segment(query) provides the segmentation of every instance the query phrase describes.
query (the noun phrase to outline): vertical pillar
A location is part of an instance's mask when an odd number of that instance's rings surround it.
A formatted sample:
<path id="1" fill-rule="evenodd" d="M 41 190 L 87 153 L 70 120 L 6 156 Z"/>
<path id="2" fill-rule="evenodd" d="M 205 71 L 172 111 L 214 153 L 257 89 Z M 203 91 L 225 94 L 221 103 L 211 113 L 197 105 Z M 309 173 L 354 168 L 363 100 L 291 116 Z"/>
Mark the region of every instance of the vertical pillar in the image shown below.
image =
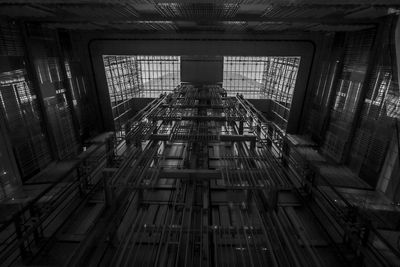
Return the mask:
<path id="1" fill-rule="evenodd" d="M 254 151 L 256 147 L 256 140 L 254 139 L 250 141 L 250 150 Z"/>
<path id="2" fill-rule="evenodd" d="M 68 77 L 65 65 L 65 62 L 67 59 L 60 42 L 60 35 L 58 31 L 56 37 L 57 49 L 57 53 L 59 57 L 60 61 L 61 77 L 62 75 L 61 81 L 62 85 L 65 89 L 66 93 L 67 102 L 70 107 L 70 109 L 75 136 L 77 140 L 80 145 L 78 153 L 82 150 L 82 142 L 80 132 L 80 127 L 78 118 L 74 107 L 72 91 L 73 89 L 69 84 L 67 81 Z"/>
<path id="3" fill-rule="evenodd" d="M 114 153 L 114 136 L 111 136 L 107 138 L 105 142 L 106 148 L 107 162 L 107 166 L 112 166 L 112 165 L 114 161 L 115 154 Z"/>
<path id="4" fill-rule="evenodd" d="M 387 36 L 386 29 L 391 27 L 392 20 L 388 20 L 384 23 L 382 23 L 378 26 L 374 42 L 368 60 L 368 64 L 367 69 L 365 75 L 364 82 L 362 86 L 357 104 L 355 108 L 354 119 L 350 131 L 349 136 L 345 145 L 344 151 L 342 157 L 345 164 L 350 160 L 351 150 L 356 134 L 357 129 L 361 123 L 362 111 L 364 105 L 365 99 L 369 89 L 370 85 L 370 78 L 373 73 L 376 66 L 380 51 L 382 47 L 383 39 L 388 38 Z"/>
<path id="5" fill-rule="evenodd" d="M 239 123 L 239 134 L 242 135 L 243 135 L 244 127 L 244 123 L 245 122 L 241 121 Z"/>
<path id="6" fill-rule="evenodd" d="M 80 188 L 80 192 L 82 196 L 87 192 L 88 186 L 88 179 L 87 179 L 89 174 L 87 171 L 88 165 L 86 160 L 82 161 L 84 162 L 81 162 L 79 167 L 78 168 L 78 176 L 80 184 L 79 186 Z"/>
<path id="7" fill-rule="evenodd" d="M 125 126 L 125 140 L 127 146 L 128 144 L 128 147 L 131 143 L 130 133 L 129 135 L 131 128 L 131 124 L 129 120 L 125 123 L 124 128 Z"/>
<path id="8" fill-rule="evenodd" d="M 103 176 L 102 176 L 104 192 L 105 203 L 107 207 L 113 207 L 115 203 L 114 191 L 109 182 L 109 181 L 112 176 L 113 172 L 106 169 L 103 172 Z"/>
<path id="9" fill-rule="evenodd" d="M 25 246 L 25 243 L 23 239 L 23 235 L 21 227 L 22 227 L 21 223 L 21 219 L 19 216 L 15 216 L 17 217 L 14 217 L 14 223 L 16 234 L 17 239 L 19 243 L 19 248 L 21 257 L 23 261 L 27 258 L 27 250 Z"/>
<path id="10" fill-rule="evenodd" d="M 46 107 L 42 91 L 40 89 L 40 83 L 36 71 L 34 62 L 33 51 L 34 46 L 35 42 L 33 42 L 28 38 L 27 33 L 26 25 L 21 23 L 20 27 L 22 34 L 25 51 L 26 56 L 25 56 L 27 75 L 32 82 L 33 88 L 38 97 L 38 102 L 41 112 L 42 117 L 45 125 L 45 129 L 47 137 L 49 144 L 50 151 L 53 159 L 58 157 L 56 141 L 55 138 L 48 115 L 46 111 Z"/>
<path id="11" fill-rule="evenodd" d="M 268 124 L 267 133 L 267 138 L 266 143 L 269 148 L 273 147 L 272 146 L 273 132 L 273 126 L 270 124 Z"/>
<path id="12" fill-rule="evenodd" d="M 155 124 L 155 127 L 153 131 L 153 134 L 157 134 L 158 130 L 158 126 L 157 128 L 158 125 L 157 120 L 153 120 L 152 124 L 153 122 L 153 127 Z"/>
<path id="13" fill-rule="evenodd" d="M 287 167 L 289 162 L 288 161 L 288 160 L 290 156 L 290 147 L 285 137 L 282 142 L 282 165 L 285 167 Z"/>
<path id="14" fill-rule="evenodd" d="M 38 230 L 41 229 L 41 224 L 39 224 L 40 214 L 40 212 L 36 206 L 32 205 L 29 210 L 33 227 L 33 233 L 34 239 L 36 244 L 39 244 L 41 238 L 43 233 L 44 232 Z M 39 225 L 36 225 L 37 224 Z"/>

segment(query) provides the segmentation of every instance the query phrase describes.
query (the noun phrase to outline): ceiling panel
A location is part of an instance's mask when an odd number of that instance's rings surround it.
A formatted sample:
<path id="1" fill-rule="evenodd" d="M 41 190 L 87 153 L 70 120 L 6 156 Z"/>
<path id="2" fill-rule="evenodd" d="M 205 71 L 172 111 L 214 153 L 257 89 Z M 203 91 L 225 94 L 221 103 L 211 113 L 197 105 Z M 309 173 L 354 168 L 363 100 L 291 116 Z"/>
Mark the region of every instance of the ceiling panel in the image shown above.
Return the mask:
<path id="1" fill-rule="evenodd" d="M 17 18 L 22 17 L 36 17 L 34 18 L 43 17 L 54 17 L 53 13 L 48 11 L 42 10 L 41 9 L 25 5 L 6 5 L 4 6 L 0 6 L 0 16 L 15 17 Z"/>
<path id="2" fill-rule="evenodd" d="M 88 5 L 82 4 L 84 5 L 58 5 L 55 7 L 58 13 L 60 10 L 79 17 L 99 18 L 110 19 L 110 18 L 117 19 L 127 19 L 135 17 L 139 15 L 135 8 L 130 5 L 109 5 L 111 4 Z M 49 8 L 53 7 L 50 4 Z"/>
<path id="3" fill-rule="evenodd" d="M 66 1 L 54 0 L 20 0 L 8 1 L 0 0 L 0 17 L 9 20 L 23 20 L 29 22 L 52 24 L 56 27 L 86 29 L 90 28 L 126 30 L 133 31 L 177 31 L 188 30 L 211 31 L 247 32 L 260 31 L 313 31 L 317 30 L 338 31 L 349 31 L 355 29 L 369 27 L 374 24 L 376 19 L 391 12 L 398 12 L 400 8 L 400 0 L 281 0 L 231 0 L 227 1 L 217 0 L 70 0 Z"/>

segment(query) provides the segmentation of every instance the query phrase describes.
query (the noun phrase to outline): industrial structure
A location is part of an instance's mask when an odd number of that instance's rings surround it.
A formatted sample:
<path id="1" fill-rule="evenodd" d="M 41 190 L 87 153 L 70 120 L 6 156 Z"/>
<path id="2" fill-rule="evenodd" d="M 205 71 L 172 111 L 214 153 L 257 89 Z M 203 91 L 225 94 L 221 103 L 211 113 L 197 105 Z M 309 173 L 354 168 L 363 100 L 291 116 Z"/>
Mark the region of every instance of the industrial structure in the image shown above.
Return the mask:
<path id="1" fill-rule="evenodd" d="M 398 80 L 400 56 L 400 3 L 396 0 L 269 1 L 93 0 L 30 0 L 0 1 L 0 266 L 361 266 L 400 266 L 400 89 Z"/>

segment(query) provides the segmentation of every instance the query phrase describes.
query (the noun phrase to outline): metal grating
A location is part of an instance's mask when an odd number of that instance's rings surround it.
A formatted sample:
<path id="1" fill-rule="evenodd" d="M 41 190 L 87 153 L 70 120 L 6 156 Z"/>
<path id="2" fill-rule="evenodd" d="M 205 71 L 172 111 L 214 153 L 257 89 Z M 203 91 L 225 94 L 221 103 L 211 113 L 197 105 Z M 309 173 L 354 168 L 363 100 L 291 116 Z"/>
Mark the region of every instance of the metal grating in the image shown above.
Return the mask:
<path id="1" fill-rule="evenodd" d="M 312 31 L 352 31 L 366 28 L 366 20 L 370 21 L 373 27 L 373 20 L 385 16 L 389 13 L 394 12 L 400 6 L 397 0 L 369 1 L 365 0 L 346 2 L 345 0 L 327 1 L 322 2 L 314 0 L 292 1 L 293 0 L 281 1 L 274 0 L 266 1 L 181 1 L 150 1 L 146 0 L 124 1 L 101 1 L 97 0 L 85 1 L 80 0 L 76 1 L 21 0 L 1 2 L 0 15 L 12 19 L 23 19 L 46 22 L 57 25 L 61 24 L 60 28 L 95 29 L 95 25 L 102 25 L 101 29 L 111 29 L 145 31 L 167 31 L 186 30 L 223 31 L 235 31 L 239 32 L 250 31 L 276 31 L 289 30 Z M 232 27 L 228 21 L 248 22 L 250 26 L 246 27 Z M 163 20 L 171 22 L 168 28 L 162 24 Z M 191 23 L 191 27 L 186 26 Z"/>
<path id="2" fill-rule="evenodd" d="M 122 30 L 131 30 L 147 32 L 160 31 L 173 31 L 178 30 L 178 28 L 173 21 L 134 21 L 134 22 L 120 23 L 112 23 L 109 25 L 110 27 Z"/>
<path id="3" fill-rule="evenodd" d="M 213 3 L 157 3 L 156 6 L 158 12 L 162 15 L 166 17 L 172 17 L 195 18 L 201 18 L 203 19 L 208 17 L 219 18 L 229 18 L 234 17 L 237 13 L 239 9 L 239 4 L 235 3 L 211 4 Z"/>
<path id="4" fill-rule="evenodd" d="M 337 6 L 311 5 L 307 6 L 287 5 L 271 5 L 263 12 L 262 16 L 265 17 L 275 18 L 279 17 L 304 18 L 313 18 L 336 17 L 342 17 L 349 13 L 350 13 L 354 10 L 359 10 L 359 6 Z"/>
<path id="5" fill-rule="evenodd" d="M 139 15 L 135 8 L 129 4 L 98 4 L 94 5 L 84 4 L 76 5 L 73 4 L 69 5 L 62 5 L 58 7 L 61 11 L 69 13 L 75 16 L 90 18 L 94 18 L 103 19 L 108 18 L 108 19 L 112 18 L 117 19 L 126 19 L 138 17 Z"/>

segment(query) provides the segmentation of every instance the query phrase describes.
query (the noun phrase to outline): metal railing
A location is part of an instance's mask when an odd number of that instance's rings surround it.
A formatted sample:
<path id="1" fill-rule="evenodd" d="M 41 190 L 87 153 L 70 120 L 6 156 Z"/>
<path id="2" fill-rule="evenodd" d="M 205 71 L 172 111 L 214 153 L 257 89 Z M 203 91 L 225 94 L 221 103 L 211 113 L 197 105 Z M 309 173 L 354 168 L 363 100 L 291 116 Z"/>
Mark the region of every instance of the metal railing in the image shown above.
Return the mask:
<path id="1" fill-rule="evenodd" d="M 71 214 L 75 211 L 68 208 L 79 195 L 80 200 L 76 204 L 75 209 L 79 206 L 96 190 L 97 190 L 101 180 L 99 178 L 102 166 L 104 166 L 107 159 L 114 151 L 102 151 L 101 148 L 104 148 L 104 143 L 98 145 L 94 150 L 82 157 L 77 159 L 75 163 L 59 178 L 48 186 L 36 196 L 21 207 L 6 221 L 1 224 L 0 229 L 0 261 L 5 267 L 14 264 L 18 261 L 27 262 L 35 257 L 40 251 L 51 239 L 64 222 L 57 220 L 58 215 L 66 213 Z"/>

